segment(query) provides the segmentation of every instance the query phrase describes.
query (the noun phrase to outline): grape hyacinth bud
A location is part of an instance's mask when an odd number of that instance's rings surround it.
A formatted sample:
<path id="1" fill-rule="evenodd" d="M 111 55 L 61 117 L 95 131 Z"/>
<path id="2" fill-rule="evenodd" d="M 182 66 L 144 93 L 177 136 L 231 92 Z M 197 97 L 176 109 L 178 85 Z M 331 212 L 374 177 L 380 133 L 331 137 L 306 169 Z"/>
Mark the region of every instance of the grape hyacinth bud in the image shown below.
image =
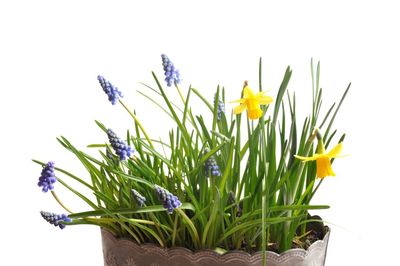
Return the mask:
<path id="1" fill-rule="evenodd" d="M 225 105 L 223 101 L 219 98 L 218 101 L 217 108 L 217 120 L 221 120 L 223 112 L 224 114 L 225 112 Z M 214 97 L 214 101 L 218 100 L 216 99 L 216 94 Z"/>
<path id="2" fill-rule="evenodd" d="M 113 160 L 114 160 L 114 155 L 113 155 L 111 150 L 107 148 L 106 151 L 106 155 L 108 159 Z"/>
<path id="3" fill-rule="evenodd" d="M 172 82 L 180 83 L 181 79 L 180 78 L 180 74 L 178 69 L 176 69 L 174 65 L 170 60 L 165 54 L 163 54 L 161 55 L 162 59 L 162 62 L 163 68 L 165 72 L 165 81 L 167 82 L 167 86 L 170 87 L 174 83 Z"/>
<path id="4" fill-rule="evenodd" d="M 65 214 L 57 214 L 49 212 L 41 211 L 41 215 L 46 221 L 55 226 L 59 226 L 60 229 L 64 229 L 66 225 L 58 223 L 61 221 L 67 222 L 71 222 L 72 220 Z"/>
<path id="5" fill-rule="evenodd" d="M 119 98 L 122 98 L 123 96 L 122 92 L 118 90 L 118 88 L 113 86 L 110 82 L 106 80 L 103 76 L 99 75 L 98 76 L 97 78 L 104 92 L 108 95 L 108 100 L 113 104 L 111 105 L 115 105 Z"/>
<path id="6" fill-rule="evenodd" d="M 134 151 L 134 149 L 133 148 L 129 146 L 112 131 L 114 130 L 108 129 L 107 132 L 107 136 L 108 134 L 109 141 L 114 150 L 119 157 L 121 161 L 125 160 L 127 157 L 131 157 L 133 155 Z"/>
<path id="7" fill-rule="evenodd" d="M 159 186 L 155 185 L 154 188 L 158 197 L 159 200 L 162 201 L 163 205 L 164 208 L 167 209 L 169 214 L 171 214 L 173 213 L 173 209 L 180 207 L 182 204 L 179 200 L 177 196 L 174 195 L 165 189 Z"/>
<path id="8" fill-rule="evenodd" d="M 206 176 L 209 176 L 211 172 L 212 177 L 213 176 L 221 176 L 221 172 L 217 163 L 213 155 L 212 155 L 206 160 L 205 165 L 205 170 Z M 204 149 L 204 154 L 206 154 L 210 152 L 211 151 L 207 148 Z"/>
<path id="9" fill-rule="evenodd" d="M 53 185 L 56 181 L 56 179 L 54 171 L 54 167 L 55 163 L 53 161 L 49 161 L 45 167 L 44 165 L 41 174 L 41 175 L 39 178 L 38 186 L 41 187 L 43 192 L 48 192 L 48 190 L 52 190 L 54 189 L 54 185 Z"/>
<path id="10" fill-rule="evenodd" d="M 139 193 L 139 192 L 134 189 L 131 189 L 131 194 L 133 198 L 136 202 L 139 207 L 143 207 L 145 205 L 146 199 L 146 198 Z"/>

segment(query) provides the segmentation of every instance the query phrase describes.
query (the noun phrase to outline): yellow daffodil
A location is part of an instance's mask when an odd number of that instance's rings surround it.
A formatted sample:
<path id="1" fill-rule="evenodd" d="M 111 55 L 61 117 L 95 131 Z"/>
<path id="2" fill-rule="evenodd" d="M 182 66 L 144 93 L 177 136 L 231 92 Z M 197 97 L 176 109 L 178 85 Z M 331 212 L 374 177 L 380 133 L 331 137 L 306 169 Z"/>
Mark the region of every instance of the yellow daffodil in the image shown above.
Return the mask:
<path id="1" fill-rule="evenodd" d="M 243 89 L 243 98 L 235 101 L 232 101 L 232 103 L 240 103 L 240 105 L 234 108 L 233 112 L 235 113 L 233 114 L 239 114 L 243 112 L 243 111 L 247 109 L 248 118 L 253 120 L 256 119 L 260 118 L 262 115 L 262 111 L 260 107 L 260 105 L 264 105 L 269 104 L 274 100 L 270 97 L 268 96 L 264 96 L 265 92 L 260 92 L 256 94 L 247 86 Z"/>
<path id="2" fill-rule="evenodd" d="M 323 178 L 327 176 L 335 176 L 335 174 L 331 166 L 331 159 L 334 158 L 338 157 L 342 149 L 342 143 L 339 143 L 327 153 L 324 150 L 321 154 L 317 153 L 311 157 L 306 157 L 295 155 L 295 157 L 303 161 L 303 162 L 312 161 L 316 160 L 317 166 L 317 177 L 319 178 Z"/>

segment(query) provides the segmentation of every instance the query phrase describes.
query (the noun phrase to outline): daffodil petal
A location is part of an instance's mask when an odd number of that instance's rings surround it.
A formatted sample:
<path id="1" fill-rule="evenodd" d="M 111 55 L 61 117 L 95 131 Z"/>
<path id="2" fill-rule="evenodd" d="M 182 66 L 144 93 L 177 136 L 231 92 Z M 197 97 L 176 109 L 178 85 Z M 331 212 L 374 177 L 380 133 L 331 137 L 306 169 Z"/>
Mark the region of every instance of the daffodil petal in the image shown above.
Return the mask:
<path id="1" fill-rule="evenodd" d="M 253 98 L 255 96 L 253 91 L 251 90 L 249 86 L 246 86 L 243 90 L 243 98 Z"/>
<path id="2" fill-rule="evenodd" d="M 351 156 L 350 154 L 339 154 L 341 155 L 336 155 L 335 158 L 341 158 Z"/>
<path id="3" fill-rule="evenodd" d="M 336 175 L 333 170 L 331 166 L 329 169 L 329 176 L 336 176 Z"/>
<path id="4" fill-rule="evenodd" d="M 342 142 L 341 142 L 338 144 L 329 151 L 326 155 L 328 158 L 334 158 L 336 157 L 341 153 L 342 149 Z"/>
<path id="5" fill-rule="evenodd" d="M 257 93 L 257 96 L 265 96 L 263 95 L 267 93 L 271 90 L 264 90 L 266 91 L 261 91 Z"/>
<path id="6" fill-rule="evenodd" d="M 262 92 L 258 92 L 255 96 L 256 98 L 260 98 L 265 96 L 263 95 L 267 92 L 263 91 L 260 91 Z"/>
<path id="7" fill-rule="evenodd" d="M 247 100 L 243 99 L 239 99 L 239 100 L 230 101 L 230 103 L 243 103 Z"/>
<path id="8" fill-rule="evenodd" d="M 311 157 L 307 157 L 296 155 L 294 155 L 294 157 L 301 160 L 305 162 L 310 161 L 316 160 L 319 156 L 315 155 Z"/>
<path id="9" fill-rule="evenodd" d="M 259 103 L 259 104 L 266 105 L 264 104 L 269 104 L 273 102 L 273 98 L 269 96 L 261 96 L 263 97 L 258 97 L 257 99 Z"/>
<path id="10" fill-rule="evenodd" d="M 239 114 L 243 112 L 246 108 L 246 105 L 244 104 L 240 104 L 240 105 L 235 107 L 233 110 L 234 114 Z"/>

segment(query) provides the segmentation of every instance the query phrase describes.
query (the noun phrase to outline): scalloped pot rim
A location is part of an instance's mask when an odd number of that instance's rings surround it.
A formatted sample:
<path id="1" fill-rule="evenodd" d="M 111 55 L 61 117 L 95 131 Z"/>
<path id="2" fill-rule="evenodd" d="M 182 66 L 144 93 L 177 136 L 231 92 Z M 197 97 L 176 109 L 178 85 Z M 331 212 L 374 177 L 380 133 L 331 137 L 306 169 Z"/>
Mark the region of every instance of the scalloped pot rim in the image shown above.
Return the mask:
<path id="1" fill-rule="evenodd" d="M 183 247 L 163 248 L 155 244 L 147 243 L 139 245 L 131 240 L 124 238 L 117 238 L 110 232 L 101 228 L 105 265 L 132 265 L 136 266 L 135 259 L 144 254 L 153 254 L 159 258 L 179 260 L 183 262 L 175 264 L 168 264 L 164 259 L 163 264 L 152 263 L 148 265 L 213 265 L 205 261 L 220 263 L 214 265 L 254 265 L 262 260 L 262 250 L 252 254 L 239 250 L 228 251 L 222 255 L 212 250 L 205 249 L 193 251 Z M 273 265 L 324 265 L 328 239 L 329 241 L 330 229 L 326 233 L 323 240 L 317 240 L 306 250 L 299 248 L 291 249 L 279 254 L 272 251 L 267 251 L 267 262 L 270 261 L 276 264 L 270 264 Z M 199 264 L 186 264 L 193 262 L 199 262 L 203 262 Z M 307 261 L 307 264 L 302 263 Z"/>

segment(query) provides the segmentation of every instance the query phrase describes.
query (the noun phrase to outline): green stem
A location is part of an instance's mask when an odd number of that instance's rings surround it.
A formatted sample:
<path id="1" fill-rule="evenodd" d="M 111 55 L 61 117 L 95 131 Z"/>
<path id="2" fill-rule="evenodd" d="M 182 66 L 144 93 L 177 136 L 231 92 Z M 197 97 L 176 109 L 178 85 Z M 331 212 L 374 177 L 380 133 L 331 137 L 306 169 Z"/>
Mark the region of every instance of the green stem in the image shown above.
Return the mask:
<path id="1" fill-rule="evenodd" d="M 174 224 L 172 235 L 172 245 L 174 248 L 175 244 L 177 231 L 178 218 L 178 215 L 175 215 Z"/>
<path id="2" fill-rule="evenodd" d="M 104 224 L 111 226 L 114 221 L 115 223 L 115 219 L 107 218 L 93 218 L 85 217 L 87 218 L 83 218 L 80 222 L 87 223 L 92 223 L 97 225 L 104 226 Z M 51 191 L 52 194 L 55 199 L 61 206 L 63 208 L 68 212 L 72 214 L 73 213 L 70 209 L 65 206 L 57 195 L 54 191 Z"/>
<path id="3" fill-rule="evenodd" d="M 191 109 L 190 110 L 188 103 L 189 105 L 189 94 L 187 99 L 186 101 L 180 88 L 176 82 L 175 81 L 175 86 L 179 94 L 183 104 L 185 107 L 184 111 L 183 124 L 185 124 L 186 120 L 186 116 L 187 112 L 189 114 L 189 118 L 188 119 L 191 124 L 196 128 L 196 124 L 194 119 L 193 116 Z M 193 88 L 189 87 L 189 93 L 192 91 L 192 89 Z M 172 117 L 173 119 L 173 116 Z"/>
<path id="4" fill-rule="evenodd" d="M 114 223 L 115 221 L 115 219 L 113 218 L 91 218 L 87 217 L 81 220 L 92 222 L 95 223 L 105 223 L 109 224 L 110 223 Z"/>
<path id="5" fill-rule="evenodd" d="M 154 149 L 154 147 L 152 141 L 148 135 L 146 131 L 142 125 L 139 120 L 133 112 L 124 104 L 122 100 L 119 100 L 120 103 L 130 115 L 135 121 L 135 122 L 139 127 L 143 133 L 150 146 Z"/>
<path id="6" fill-rule="evenodd" d="M 261 139 L 261 150 L 262 162 L 264 166 L 264 181 L 262 185 L 262 244 L 262 266 L 266 266 L 266 255 L 268 240 L 268 230 L 266 226 L 267 210 L 269 206 L 269 201 L 268 203 L 269 198 L 268 177 L 268 164 L 266 156 L 267 156 L 267 150 L 265 138 L 265 131 L 264 116 L 262 116 L 260 120 L 262 126 L 261 127 L 262 132 L 260 137 Z M 259 63 L 259 91 L 262 92 L 262 58 L 260 58 Z M 267 112 L 265 108 L 263 108 L 263 112 Z M 275 130 L 274 127 L 270 130 Z"/>
<path id="7" fill-rule="evenodd" d="M 193 240 L 194 244 L 194 248 L 198 249 L 200 246 L 200 239 L 197 230 L 195 226 L 191 220 L 181 208 L 176 208 L 175 211 L 180 214 L 184 222 L 189 226 Z"/>
<path id="8" fill-rule="evenodd" d="M 305 165 L 303 161 L 300 165 L 295 178 L 295 182 L 293 187 L 291 187 L 291 191 L 289 191 L 287 200 L 286 204 L 288 205 L 292 205 L 299 185 L 301 175 L 302 175 Z M 312 145 L 311 145 L 317 134 L 315 128 L 307 141 L 307 144 L 305 148 L 305 153 L 307 156 L 310 151 Z M 290 230 L 291 222 L 292 221 L 286 221 L 284 225 L 284 236 L 288 236 Z M 286 237 L 284 240 L 284 249 L 288 248 L 288 245 Z M 291 210 L 287 212 L 287 217 L 291 217 L 292 215 L 292 210 Z"/>
<path id="9" fill-rule="evenodd" d="M 296 177 L 294 180 L 296 181 L 292 189 L 293 190 L 289 192 L 289 199 L 287 203 L 289 205 L 293 203 L 293 200 L 299 185 L 301 175 L 302 175 L 304 167 L 305 167 L 305 163 L 304 162 L 300 164 L 299 169 L 297 173 Z M 312 145 L 312 143 L 315 138 L 317 133 L 317 129 L 314 129 L 311 135 L 308 140 L 307 146 L 305 148 L 305 155 L 306 157 L 309 153 Z"/>
<path id="10" fill-rule="evenodd" d="M 184 105 L 185 103 L 185 99 L 177 83 L 175 81 L 175 86 L 178 92 L 183 103 Z"/>
<path id="11" fill-rule="evenodd" d="M 153 224 L 156 228 L 160 237 L 160 238 L 165 245 L 166 241 L 164 235 L 161 230 L 159 223 L 155 215 L 151 212 L 152 213 L 149 213 L 152 220 L 153 220 Z"/>
<path id="12" fill-rule="evenodd" d="M 316 187 L 312 192 L 310 198 L 309 196 L 308 202 L 310 202 L 316 192 L 319 188 L 324 179 L 322 179 L 324 178 L 320 179 Z"/>
<path id="13" fill-rule="evenodd" d="M 213 175 L 211 173 L 210 175 L 209 179 L 210 178 L 211 194 L 211 202 L 215 201 L 215 195 L 214 191 L 215 187 L 215 180 Z"/>
<path id="14" fill-rule="evenodd" d="M 67 212 L 72 213 L 73 213 L 71 210 L 64 205 L 54 191 L 51 191 L 52 194 L 55 199 L 60 205 L 60 206 L 66 210 Z"/>
<path id="15" fill-rule="evenodd" d="M 265 127 L 262 127 L 261 141 L 262 153 L 262 159 L 264 166 L 264 181 L 262 187 L 262 247 L 263 261 L 261 265 L 266 266 L 266 255 L 268 239 L 268 234 L 267 230 L 268 230 L 266 226 L 267 210 L 269 204 L 268 202 L 269 198 L 268 177 L 267 179 L 268 171 L 268 163 L 266 160 L 265 134 Z M 264 120 L 262 116 L 261 121 L 264 124 Z"/>

